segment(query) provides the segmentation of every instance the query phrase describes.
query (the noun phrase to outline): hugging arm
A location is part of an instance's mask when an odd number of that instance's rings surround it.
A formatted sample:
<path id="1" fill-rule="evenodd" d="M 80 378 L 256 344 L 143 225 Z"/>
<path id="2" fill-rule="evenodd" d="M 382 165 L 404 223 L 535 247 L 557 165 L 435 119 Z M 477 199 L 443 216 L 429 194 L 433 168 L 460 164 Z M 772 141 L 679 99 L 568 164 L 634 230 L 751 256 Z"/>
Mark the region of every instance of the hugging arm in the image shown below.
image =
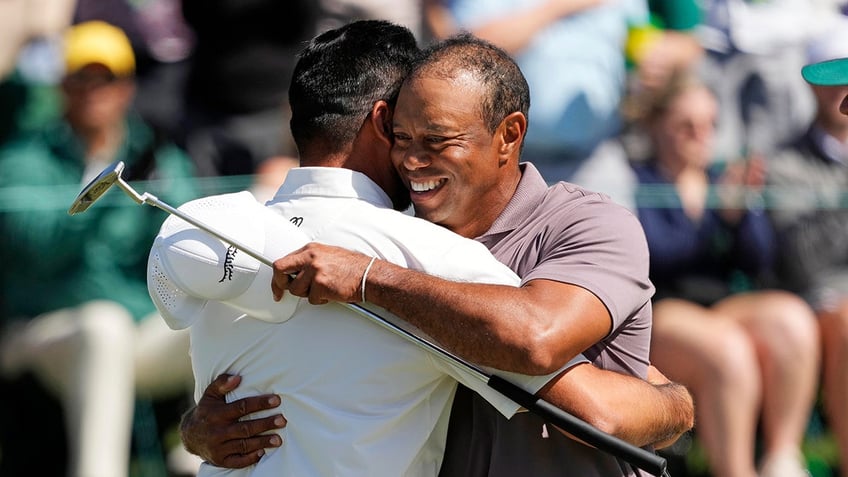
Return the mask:
<path id="1" fill-rule="evenodd" d="M 580 287 L 550 280 L 533 280 L 520 287 L 451 281 L 395 265 L 383 260 L 376 260 L 371 266 L 367 276 L 365 294 L 368 301 L 386 309 L 417 327 L 459 356 L 476 363 L 498 369 L 532 375 L 555 373 L 562 365 L 605 337 L 611 330 L 612 320 L 605 306 L 594 294 Z M 272 289 L 278 299 L 286 291 L 309 299 L 310 303 L 324 303 L 328 301 L 359 302 L 362 295 L 361 282 L 371 257 L 334 246 L 313 243 L 276 261 Z"/>
<path id="2" fill-rule="evenodd" d="M 600 369 L 589 363 L 582 363 L 568 369 L 538 392 L 537 396 L 557 407 L 581 419 L 598 429 L 637 446 L 653 445 L 658 448 L 670 445 L 694 425 L 694 407 L 691 395 L 684 386 L 670 381 L 654 367 L 649 368 L 648 381 L 614 372 Z"/>
<path id="3" fill-rule="evenodd" d="M 649 371 L 650 382 L 610 371 L 601 370 L 588 363 L 582 363 L 568 369 L 536 394 L 540 398 L 607 433 L 638 446 L 653 445 L 658 448 L 671 444 L 683 433 L 692 428 L 694 420 L 694 410 L 691 397 L 685 387 L 669 381 L 653 367 Z M 221 375 L 208 386 L 197 406 L 189 410 L 183 417 L 180 428 L 181 439 L 188 451 L 219 467 L 240 468 L 255 464 L 264 454 L 264 449 L 283 445 L 277 434 L 262 434 L 285 426 L 285 419 L 279 414 L 265 418 L 252 420 L 240 420 L 253 412 L 274 408 L 280 404 L 279 397 L 274 395 L 252 396 L 228 404 L 223 396 L 236 388 L 240 380 L 237 376 Z"/>
<path id="4" fill-rule="evenodd" d="M 284 427 L 286 422 L 281 414 L 253 420 L 240 420 L 246 416 L 257 411 L 276 408 L 281 403 L 278 395 L 265 395 L 248 397 L 230 403 L 226 402 L 225 395 L 237 387 L 240 382 L 240 376 L 220 375 L 208 386 L 198 404 L 183 415 L 180 425 L 180 436 L 183 444 L 190 453 L 197 455 L 213 465 L 226 468 L 242 468 L 257 463 L 264 454 L 266 448 L 279 447 L 282 443 L 278 434 L 263 434 L 264 432 Z"/>

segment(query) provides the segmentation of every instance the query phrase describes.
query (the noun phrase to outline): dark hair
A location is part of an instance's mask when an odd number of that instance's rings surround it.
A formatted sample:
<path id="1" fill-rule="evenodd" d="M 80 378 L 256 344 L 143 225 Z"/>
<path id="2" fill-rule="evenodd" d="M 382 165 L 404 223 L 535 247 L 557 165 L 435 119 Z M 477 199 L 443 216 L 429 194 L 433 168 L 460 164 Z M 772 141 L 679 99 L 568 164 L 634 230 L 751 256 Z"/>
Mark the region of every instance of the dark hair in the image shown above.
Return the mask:
<path id="1" fill-rule="evenodd" d="M 375 102 L 383 99 L 393 106 L 401 85 L 419 52 L 414 36 L 407 28 L 381 20 L 366 20 L 353 22 L 321 34 L 309 42 L 299 55 L 289 90 L 289 98 L 292 114 L 291 131 L 301 155 L 318 139 L 321 147 L 333 152 L 341 150 L 353 140 Z"/>
<path id="2" fill-rule="evenodd" d="M 683 94 L 693 89 L 704 88 L 714 95 L 716 94 L 708 85 L 699 78 L 695 71 L 686 69 L 674 70 L 669 78 L 661 87 L 654 89 L 646 89 L 629 92 L 622 102 L 621 108 L 623 117 L 630 123 L 640 126 L 644 126 L 656 121 L 666 114 L 674 101 Z"/>
<path id="3" fill-rule="evenodd" d="M 517 111 L 522 113 L 529 119 L 530 95 L 529 86 L 518 65 L 506 51 L 486 41 L 467 33 L 462 33 L 427 47 L 416 63 L 409 77 L 430 76 L 446 79 L 455 79 L 461 72 L 470 73 L 485 89 L 481 110 L 482 118 L 492 134 L 507 115 Z"/>

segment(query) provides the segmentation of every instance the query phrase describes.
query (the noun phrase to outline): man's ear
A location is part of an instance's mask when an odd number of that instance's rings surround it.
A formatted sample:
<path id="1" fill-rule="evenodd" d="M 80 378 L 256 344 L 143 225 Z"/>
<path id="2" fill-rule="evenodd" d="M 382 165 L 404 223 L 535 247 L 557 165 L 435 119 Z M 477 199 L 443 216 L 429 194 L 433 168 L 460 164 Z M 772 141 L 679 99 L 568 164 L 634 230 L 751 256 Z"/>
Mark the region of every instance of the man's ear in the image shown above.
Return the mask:
<path id="1" fill-rule="evenodd" d="M 503 162 L 513 157 L 518 158 L 520 155 L 521 147 L 527 128 L 527 121 L 526 116 L 522 113 L 517 111 L 508 115 L 501 123 L 496 132 L 496 136 L 500 141 L 498 149 Z"/>
<path id="2" fill-rule="evenodd" d="M 381 100 L 374 103 L 369 118 L 372 128 L 378 140 L 384 141 L 390 146 L 392 142 L 392 110 L 386 101 Z"/>

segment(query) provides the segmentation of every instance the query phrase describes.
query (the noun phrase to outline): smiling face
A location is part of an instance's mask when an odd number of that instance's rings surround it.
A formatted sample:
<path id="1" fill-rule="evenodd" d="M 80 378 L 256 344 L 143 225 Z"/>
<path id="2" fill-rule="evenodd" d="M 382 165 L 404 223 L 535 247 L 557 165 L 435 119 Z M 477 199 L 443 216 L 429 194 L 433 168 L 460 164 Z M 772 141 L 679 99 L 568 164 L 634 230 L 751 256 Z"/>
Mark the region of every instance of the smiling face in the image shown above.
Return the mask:
<path id="1" fill-rule="evenodd" d="M 488 229 L 512 197 L 520 175 L 517 165 L 517 150 L 505 146 L 503 136 L 508 119 L 501 123 L 493 134 L 483 120 L 481 109 L 483 90 L 479 83 L 468 75 L 459 75 L 453 79 L 429 76 L 415 76 L 402 87 L 394 113 L 392 160 L 410 193 L 417 216 L 446 227 L 466 237 L 477 237 Z"/>

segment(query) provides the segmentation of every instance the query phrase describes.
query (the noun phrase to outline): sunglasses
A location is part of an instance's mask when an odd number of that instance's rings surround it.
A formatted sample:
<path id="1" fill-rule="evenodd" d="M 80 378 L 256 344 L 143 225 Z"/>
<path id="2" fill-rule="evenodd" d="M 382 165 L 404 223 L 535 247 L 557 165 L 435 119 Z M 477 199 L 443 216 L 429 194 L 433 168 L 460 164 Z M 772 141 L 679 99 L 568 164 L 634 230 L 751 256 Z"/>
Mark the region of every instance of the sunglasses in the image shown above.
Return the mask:
<path id="1" fill-rule="evenodd" d="M 110 72 L 104 71 L 95 72 L 83 70 L 69 75 L 65 77 L 65 83 L 69 88 L 76 89 L 89 89 L 96 88 L 112 84 L 120 80 L 120 78 Z"/>

